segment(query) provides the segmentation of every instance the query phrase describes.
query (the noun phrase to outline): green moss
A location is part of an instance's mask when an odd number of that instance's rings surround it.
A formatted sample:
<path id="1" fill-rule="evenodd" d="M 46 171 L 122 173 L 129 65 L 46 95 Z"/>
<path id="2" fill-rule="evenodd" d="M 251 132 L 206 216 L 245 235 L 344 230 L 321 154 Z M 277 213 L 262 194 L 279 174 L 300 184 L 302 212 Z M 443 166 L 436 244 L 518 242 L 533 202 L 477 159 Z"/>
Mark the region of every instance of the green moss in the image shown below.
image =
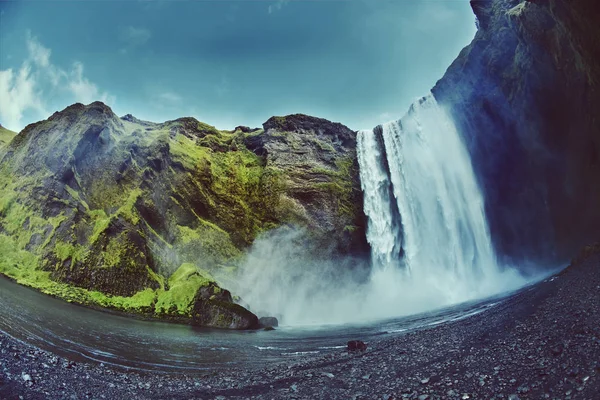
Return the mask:
<path id="1" fill-rule="evenodd" d="M 202 166 L 204 160 L 210 158 L 210 150 L 204 147 L 197 146 L 195 142 L 189 138 L 183 135 L 177 135 L 174 139 L 169 142 L 169 147 L 170 153 L 174 161 L 179 162 L 183 165 L 186 170 L 193 171 Z"/>
<path id="2" fill-rule="evenodd" d="M 240 257 L 241 253 L 233 244 L 229 236 L 229 234 L 215 225 L 203 220 L 199 220 L 201 224 L 195 229 L 184 226 L 178 226 L 179 233 L 176 246 L 179 251 L 180 258 L 187 261 L 199 260 L 196 262 L 202 267 L 208 269 L 213 269 L 234 259 Z"/>
<path id="3" fill-rule="evenodd" d="M 130 191 L 128 196 L 124 204 L 117 210 L 116 216 L 121 216 L 130 222 L 135 225 L 139 222 L 139 216 L 135 208 L 135 204 L 137 200 L 142 193 L 142 189 L 135 189 Z"/>
<path id="4" fill-rule="evenodd" d="M 5 128 L 1 126 L 0 127 L 0 148 L 1 148 L 5 146 L 15 137 L 16 133 Z"/>
<path id="5" fill-rule="evenodd" d="M 93 229 L 92 234 L 89 240 L 90 244 L 94 244 L 98 239 L 101 233 L 105 231 L 110 223 L 111 219 L 103 210 L 93 210 L 88 213 L 92 221 L 93 225 Z"/>
<path id="6" fill-rule="evenodd" d="M 79 202 L 89 211 L 89 206 L 80 196 L 79 192 L 72 188 L 68 185 L 65 185 L 65 188 L 67 191 L 71 196 L 73 198 Z"/>
<path id="7" fill-rule="evenodd" d="M 75 245 L 71 243 L 57 242 L 54 248 L 54 252 L 58 259 L 63 262 L 71 258 L 71 265 L 75 264 L 83 259 L 87 253 L 87 248 L 79 245 Z"/>
<path id="8" fill-rule="evenodd" d="M 188 263 L 183 263 L 169 279 L 169 290 L 160 292 L 155 307 L 156 314 L 177 314 L 187 316 L 191 316 L 191 311 L 194 299 L 198 291 L 202 287 L 207 286 L 215 282 L 211 275 L 192 264 Z"/>
<path id="9" fill-rule="evenodd" d="M 150 289 L 145 289 L 130 297 L 110 296 L 100 292 L 92 291 L 87 292 L 88 298 L 92 304 L 125 312 L 148 313 L 152 312 L 157 298 L 157 291 Z"/>

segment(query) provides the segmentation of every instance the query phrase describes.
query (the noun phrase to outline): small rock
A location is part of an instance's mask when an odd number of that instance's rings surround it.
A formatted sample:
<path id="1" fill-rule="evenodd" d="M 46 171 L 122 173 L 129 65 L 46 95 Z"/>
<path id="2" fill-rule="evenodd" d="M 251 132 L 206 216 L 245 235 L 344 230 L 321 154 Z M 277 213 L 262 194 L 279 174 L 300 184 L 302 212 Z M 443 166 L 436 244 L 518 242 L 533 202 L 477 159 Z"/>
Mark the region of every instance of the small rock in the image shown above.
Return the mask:
<path id="1" fill-rule="evenodd" d="M 420 380 L 421 384 L 425 385 L 425 384 L 429 383 L 430 379 L 431 378 L 424 378 L 426 379 L 422 379 L 421 382 Z"/>
<path id="2" fill-rule="evenodd" d="M 522 394 L 524 393 L 528 393 L 530 390 L 531 389 L 527 386 L 523 386 L 518 388 L 518 392 Z"/>
<path id="3" fill-rule="evenodd" d="M 352 340 L 347 343 L 347 350 L 350 351 L 365 351 L 367 347 L 367 346 L 363 341 L 357 340 Z"/>
<path id="4" fill-rule="evenodd" d="M 297 385 L 293 384 L 294 385 L 290 385 L 292 386 L 290 387 L 293 392 L 296 392 L 297 390 Z"/>
<path id="5" fill-rule="evenodd" d="M 334 378 L 334 374 L 326 372 L 325 372 L 320 373 L 324 376 L 328 377 L 329 378 Z"/>
<path id="6" fill-rule="evenodd" d="M 418 400 L 425 400 L 429 399 L 429 395 L 425 394 L 418 396 Z"/>
<path id="7" fill-rule="evenodd" d="M 26 382 L 31 382 L 32 380 L 31 376 L 28 374 L 23 372 L 21 375 L 22 379 Z"/>
<path id="8" fill-rule="evenodd" d="M 552 354 L 556 356 L 560 355 L 563 351 L 563 347 L 562 344 L 559 344 L 551 348 L 551 350 Z"/>

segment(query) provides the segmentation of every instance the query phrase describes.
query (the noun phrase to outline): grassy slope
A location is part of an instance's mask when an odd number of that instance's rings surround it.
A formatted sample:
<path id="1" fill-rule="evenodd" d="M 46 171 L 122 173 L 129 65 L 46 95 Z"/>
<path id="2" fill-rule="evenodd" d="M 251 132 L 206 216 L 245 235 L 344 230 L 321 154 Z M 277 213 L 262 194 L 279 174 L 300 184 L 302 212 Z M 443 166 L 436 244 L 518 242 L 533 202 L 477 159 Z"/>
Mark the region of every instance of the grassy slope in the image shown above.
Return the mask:
<path id="1" fill-rule="evenodd" d="M 7 143 L 9 143 L 16 134 L 16 133 L 5 128 L 0 125 L 0 148 L 4 147 Z"/>

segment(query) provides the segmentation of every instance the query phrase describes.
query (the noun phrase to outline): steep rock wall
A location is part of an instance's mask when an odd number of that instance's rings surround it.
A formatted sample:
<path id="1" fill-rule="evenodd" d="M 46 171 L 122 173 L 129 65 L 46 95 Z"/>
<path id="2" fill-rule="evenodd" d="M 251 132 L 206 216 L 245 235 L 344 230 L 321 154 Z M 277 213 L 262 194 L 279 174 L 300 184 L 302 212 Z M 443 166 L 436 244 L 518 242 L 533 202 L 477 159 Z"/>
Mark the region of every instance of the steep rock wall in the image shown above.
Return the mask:
<path id="1" fill-rule="evenodd" d="M 600 8 L 595 0 L 472 0 L 471 4 L 476 15 L 479 29 L 472 43 L 462 51 L 432 91 L 439 102 L 449 109 L 464 136 L 485 195 L 487 213 L 493 238 L 500 256 L 516 261 L 525 259 L 552 262 L 566 260 L 583 244 L 597 239 L 600 235 L 600 99 Z"/>

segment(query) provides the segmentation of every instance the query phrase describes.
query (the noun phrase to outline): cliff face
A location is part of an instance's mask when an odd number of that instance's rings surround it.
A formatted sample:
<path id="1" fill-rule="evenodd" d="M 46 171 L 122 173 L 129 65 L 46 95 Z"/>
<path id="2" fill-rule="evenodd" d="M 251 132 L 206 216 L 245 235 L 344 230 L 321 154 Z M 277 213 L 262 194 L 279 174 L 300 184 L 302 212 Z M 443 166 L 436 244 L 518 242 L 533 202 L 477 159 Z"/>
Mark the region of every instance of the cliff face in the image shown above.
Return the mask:
<path id="1" fill-rule="evenodd" d="M 471 4 L 478 20 L 479 29 L 473 42 L 465 48 L 433 90 L 438 102 L 449 109 L 465 138 L 486 199 L 486 210 L 495 243 L 500 255 L 515 260 L 526 258 L 547 261 L 566 260 L 584 243 L 596 240 L 600 235 L 600 117 L 598 113 L 600 106 L 600 9 L 594 0 L 488 0 L 472 0 Z"/>
<path id="2" fill-rule="evenodd" d="M 76 103 L 46 120 L 28 126 L 2 149 L 0 167 L 0 272 L 20 282 L 72 301 L 217 327 L 246 328 L 256 324 L 256 316 L 234 303 L 231 294 L 216 283 L 211 274 L 232 274 L 243 259 L 244 251 L 258 235 L 272 228 L 288 223 L 306 227 L 313 241 L 329 251 L 348 253 L 365 248 L 360 186 L 354 146 L 354 133 L 344 126 L 305 116 L 278 117 L 265 122 L 265 131 L 239 127 L 234 131 L 221 131 L 189 117 L 159 124 L 141 121 L 129 115 L 119 119 L 105 104 L 97 102 L 86 106 Z"/>

